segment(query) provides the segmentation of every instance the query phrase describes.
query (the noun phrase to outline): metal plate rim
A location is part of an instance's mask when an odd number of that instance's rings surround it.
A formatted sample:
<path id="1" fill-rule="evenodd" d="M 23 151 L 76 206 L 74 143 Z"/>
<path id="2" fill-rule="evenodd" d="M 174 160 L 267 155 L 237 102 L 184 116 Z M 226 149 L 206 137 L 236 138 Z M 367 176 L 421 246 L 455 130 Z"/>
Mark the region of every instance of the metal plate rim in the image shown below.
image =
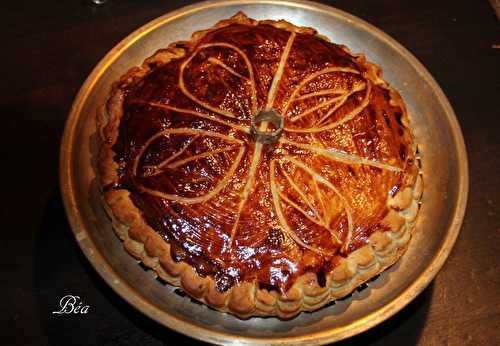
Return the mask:
<path id="1" fill-rule="evenodd" d="M 77 242 L 87 258 L 100 275 L 120 296 L 137 309 L 157 322 L 191 337 L 212 343 L 249 345 L 264 344 L 322 344 L 344 339 L 367 330 L 389 318 L 399 311 L 425 289 L 444 264 L 458 236 L 464 215 L 469 187 L 468 165 L 464 139 L 456 116 L 447 98 L 435 80 L 422 64 L 404 47 L 384 32 L 361 19 L 345 12 L 329 6 L 304 0 L 289 1 L 267 0 L 229 0 L 215 1 L 211 0 L 184 7 L 154 19 L 129 35 L 108 52 L 93 70 L 80 89 L 70 110 L 61 143 L 60 154 L 60 184 L 65 209 L 73 232 L 76 238 L 86 237 L 86 242 Z M 119 280 L 119 276 L 108 262 L 97 250 L 82 221 L 82 216 L 78 210 L 74 192 L 73 177 L 73 142 L 78 123 L 78 118 L 84 102 L 93 86 L 107 68 L 119 54 L 147 33 L 169 21 L 209 8 L 237 4 L 274 4 L 318 11 L 326 11 L 348 20 L 352 23 L 372 32 L 410 61 L 420 75 L 430 86 L 444 108 L 459 159 L 459 167 L 458 195 L 453 213 L 453 220 L 447 231 L 446 237 L 425 271 L 397 297 L 380 309 L 349 325 L 314 333 L 290 337 L 280 337 L 275 339 L 250 337 L 217 332 L 201 327 L 190 322 L 165 313 L 128 285 L 112 285 L 113 280 Z"/>

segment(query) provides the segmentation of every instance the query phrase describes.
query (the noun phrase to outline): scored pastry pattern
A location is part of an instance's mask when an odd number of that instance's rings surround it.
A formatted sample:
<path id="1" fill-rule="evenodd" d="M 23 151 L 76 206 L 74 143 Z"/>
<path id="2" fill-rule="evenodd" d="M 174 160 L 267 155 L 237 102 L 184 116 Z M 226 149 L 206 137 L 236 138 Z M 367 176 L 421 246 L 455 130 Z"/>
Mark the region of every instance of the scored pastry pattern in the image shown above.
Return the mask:
<path id="1" fill-rule="evenodd" d="M 360 71 L 346 67 L 329 67 L 309 74 L 300 81 L 283 106 L 274 108 L 276 96 L 287 60 L 297 33 L 291 32 L 282 53 L 267 94 L 265 109 L 276 109 L 285 120 L 284 132 L 277 144 L 277 150 L 286 146 L 291 146 L 331 160 L 351 165 L 366 165 L 393 172 L 400 172 L 402 168 L 383 162 L 369 159 L 353 154 L 325 147 L 315 135 L 324 131 L 332 130 L 353 119 L 364 110 L 369 103 L 372 88 L 371 81 L 363 76 Z M 294 209 L 309 220 L 330 232 L 332 241 L 340 246 L 343 252 L 348 248 L 353 234 L 352 208 L 337 187 L 321 174 L 300 160 L 300 156 L 284 155 L 277 159 L 271 159 L 268 181 L 277 218 L 285 235 L 302 247 L 320 254 L 333 255 L 325 250 L 301 240 L 289 225 L 283 211 L 284 204 Z M 144 144 L 133 162 L 133 175 L 145 178 L 163 174 L 165 169 L 174 169 L 197 160 L 206 160 L 220 154 L 235 153 L 232 163 L 218 183 L 207 192 L 193 197 L 187 197 L 164 192 L 139 184 L 139 189 L 143 192 L 158 197 L 187 204 L 201 203 L 213 198 L 227 187 L 245 156 L 249 154 L 250 136 L 245 140 L 212 131 L 193 128 L 167 128 L 153 135 Z M 206 49 L 215 47 L 235 51 L 243 60 L 246 67 L 246 76 L 238 72 L 219 59 L 212 57 L 207 58 L 207 63 L 224 70 L 241 81 L 242 86 L 248 90 L 250 107 L 253 115 L 258 112 L 256 83 L 251 61 L 242 49 L 231 44 L 222 42 L 201 45 L 179 66 L 178 83 L 181 92 L 193 102 L 209 112 L 180 108 L 163 103 L 135 100 L 135 102 L 197 117 L 227 126 L 235 131 L 250 134 L 250 126 L 241 120 L 238 114 L 212 105 L 200 99 L 190 91 L 184 79 L 185 72 L 189 69 L 190 62 Z M 229 251 L 238 232 L 238 225 L 242 211 L 255 183 L 257 169 L 262 158 L 263 143 L 255 142 L 244 184 L 239 193 L 239 202 L 235 211 L 236 216 L 227 245 Z M 180 135 L 189 137 L 182 147 L 159 163 L 139 166 L 149 147 L 162 137 Z M 331 215 L 327 197 L 322 189 L 326 189 L 336 195 L 341 202 L 347 221 L 348 231 L 343 239 L 330 227 Z M 307 86 L 327 75 L 340 74 L 353 74 L 357 77 L 350 87 L 341 86 L 308 92 L 304 92 Z M 209 137 L 220 140 L 226 144 L 224 147 L 206 151 L 187 157 L 182 156 L 191 144 L 203 137 Z M 311 200 L 311 194 L 307 194 L 284 168 L 283 164 L 290 165 L 310 177 L 316 200 Z M 330 97 L 315 106 L 301 112 L 289 115 L 289 111 L 296 102 L 325 96 Z M 365 92 L 361 102 L 339 119 L 335 120 L 334 114 L 358 92 Z M 302 203 L 294 202 L 280 187 L 276 177 L 277 172 L 283 175 Z M 306 141 L 299 142 L 287 136 L 294 133 L 307 136 Z M 264 120 L 259 126 L 259 130 L 266 131 L 270 123 Z"/>
<path id="2" fill-rule="evenodd" d="M 416 152 L 403 100 L 382 78 L 380 69 L 360 55 L 354 55 L 345 47 L 332 44 L 325 53 L 347 58 L 343 62 L 306 64 L 317 55 L 314 50 L 304 50 L 303 39 L 309 43 L 329 41 L 310 28 L 298 27 L 284 21 L 255 21 L 240 13 L 210 29 L 193 34 L 191 41 L 176 42 L 145 60 L 141 67 L 132 68 L 115 83 L 109 99 L 97 117 L 100 134 L 100 155 L 98 166 L 105 208 L 126 251 L 152 269 L 164 281 L 180 287 L 192 297 L 220 311 L 229 312 L 243 318 L 254 316 L 276 316 L 289 319 L 302 311 L 313 311 L 333 300 L 346 296 L 357 287 L 395 263 L 407 248 L 415 223 L 423 188 L 422 178 L 418 173 Z M 217 31 L 233 24 L 254 28 L 272 27 L 276 35 L 261 43 L 269 63 L 256 60 L 255 50 L 237 41 L 214 38 Z M 147 221 L 147 206 L 160 206 L 159 218 L 166 217 L 172 229 L 195 220 L 197 228 L 181 242 L 163 231 L 163 224 Z M 257 128 L 260 133 L 273 130 L 274 121 L 257 121 L 257 116 L 271 109 L 281 117 L 281 137 L 270 146 L 252 138 Z M 179 246 L 188 246 L 197 257 L 197 242 L 206 231 L 204 242 L 209 244 L 202 255 L 216 262 L 212 271 L 192 258 L 179 256 Z M 258 267 L 261 257 L 242 263 L 237 252 L 251 248 L 257 253 L 263 249 L 276 255 L 277 266 Z M 129 93 L 141 85 L 151 86 L 147 80 L 157 72 L 167 71 L 168 80 L 152 80 L 158 88 L 153 94 Z M 389 132 L 386 149 L 365 142 L 377 137 L 376 121 Z M 130 120 L 128 111 L 145 124 L 133 137 L 121 137 Z M 235 274 L 236 281 L 225 281 L 224 271 L 240 264 L 247 274 Z M 277 281 L 273 271 L 281 266 L 296 273 Z M 212 224 L 200 222 L 204 216 L 214 217 Z M 215 168 L 209 175 L 200 174 L 204 167 Z M 162 121 L 151 124 L 149 119 L 159 116 Z M 364 131 L 375 132 L 356 139 Z M 172 206 L 188 213 L 180 215 Z"/>

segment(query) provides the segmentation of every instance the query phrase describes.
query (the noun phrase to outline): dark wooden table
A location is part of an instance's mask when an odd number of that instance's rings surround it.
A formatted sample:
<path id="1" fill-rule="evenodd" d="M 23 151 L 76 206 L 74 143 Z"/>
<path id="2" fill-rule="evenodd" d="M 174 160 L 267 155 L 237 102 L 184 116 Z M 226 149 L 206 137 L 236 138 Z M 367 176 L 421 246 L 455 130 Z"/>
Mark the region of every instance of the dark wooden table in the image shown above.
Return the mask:
<path id="1" fill-rule="evenodd" d="M 111 0 L 103 7 L 90 6 L 89 0 L 43 1 L 18 0 L 2 3 L 1 33 L 2 37 L 0 88 L 2 187 L 0 246 L 0 340 L 3 345 L 121 345 L 191 345 L 197 342 L 158 325 L 132 308 L 109 288 L 85 259 L 74 240 L 65 216 L 58 187 L 58 151 L 65 120 L 74 97 L 83 81 L 100 58 L 122 38 L 149 20 L 194 1 L 140 0 Z M 436 78 L 454 107 L 464 132 L 470 163 L 471 190 L 465 219 L 458 242 L 446 264 L 432 284 L 404 310 L 372 330 L 346 341 L 342 345 L 370 344 L 375 345 L 500 345 L 500 49 L 492 47 L 500 43 L 500 26 L 487 0 L 405 1 L 391 0 L 379 1 L 343 0 L 325 2 L 365 19 L 391 35 L 417 56 Z M 79 295 L 91 308 L 87 315 L 53 315 L 61 297 L 67 294 Z"/>

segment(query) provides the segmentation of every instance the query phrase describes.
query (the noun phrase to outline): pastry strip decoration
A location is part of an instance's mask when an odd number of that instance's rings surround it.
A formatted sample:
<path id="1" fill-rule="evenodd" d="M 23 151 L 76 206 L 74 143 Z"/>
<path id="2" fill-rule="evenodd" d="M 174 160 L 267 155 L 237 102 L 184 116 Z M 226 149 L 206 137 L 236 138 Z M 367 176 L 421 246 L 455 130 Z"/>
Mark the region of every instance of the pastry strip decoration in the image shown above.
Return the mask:
<path id="1" fill-rule="evenodd" d="M 133 101 L 169 111 L 201 118 L 226 126 L 231 129 L 251 136 L 254 142 L 253 152 L 243 188 L 240 193 L 233 225 L 230 234 L 229 243 L 226 250 L 230 250 L 236 237 L 241 214 L 249 195 L 255 184 L 256 174 L 262 155 L 263 146 L 277 143 L 280 147 L 291 146 L 331 160 L 349 165 L 365 165 L 393 172 L 400 172 L 401 168 L 387 163 L 362 157 L 322 146 L 316 142 L 312 144 L 296 142 L 288 137 L 286 133 L 303 133 L 312 135 L 335 128 L 353 119 L 365 109 L 369 102 L 371 94 L 371 82 L 362 76 L 360 71 L 347 67 L 328 67 L 310 74 L 301 80 L 293 91 L 279 114 L 273 107 L 284 71 L 296 34 L 292 31 L 284 48 L 270 86 L 264 108 L 257 112 L 256 84 L 252 65 L 246 53 L 236 46 L 226 43 L 213 43 L 200 45 L 180 66 L 178 82 L 181 92 L 193 102 L 214 115 L 200 111 L 180 108 L 157 102 Z M 330 232 L 333 242 L 342 244 L 341 250 L 345 251 L 350 243 L 353 231 L 352 209 L 343 195 L 332 183 L 301 161 L 299 157 L 285 156 L 278 161 L 272 160 L 270 164 L 269 182 L 274 207 L 284 233 L 296 243 L 302 247 L 318 253 L 332 255 L 324 250 L 306 243 L 290 229 L 283 212 L 282 203 L 289 205 L 312 222 L 324 228 Z M 183 128 L 162 130 L 146 141 L 135 160 L 133 174 L 139 176 L 138 167 L 144 154 L 152 143 L 160 137 L 175 134 L 192 135 L 180 150 L 156 165 L 144 165 L 142 177 L 148 178 L 163 174 L 165 170 L 175 168 L 192 161 L 203 159 L 219 154 L 238 150 L 228 171 L 212 190 L 205 194 L 195 197 L 182 197 L 175 194 L 169 194 L 140 185 L 140 191 L 162 198 L 188 204 L 202 203 L 214 197 L 228 186 L 232 177 L 240 165 L 246 153 L 250 152 L 245 141 L 210 131 Z M 227 110 L 213 106 L 199 99 L 187 89 L 184 77 L 191 61 L 203 50 L 218 47 L 235 51 L 244 61 L 248 76 L 243 75 L 219 59 L 212 57 L 206 59 L 210 65 L 223 69 L 249 86 L 252 114 L 250 126 L 242 124 L 237 115 Z M 283 162 L 288 162 L 312 177 L 320 210 L 318 210 L 285 170 L 279 170 L 310 211 L 312 215 L 284 194 L 277 185 L 276 172 Z M 347 236 L 343 239 L 330 227 L 331 213 L 328 203 L 320 189 L 320 185 L 334 192 L 342 202 L 348 225 Z M 307 86 L 325 75 L 338 73 L 349 74 L 362 78 L 354 82 L 350 88 L 339 86 L 300 94 Z M 211 136 L 223 139 L 228 142 L 228 146 L 175 161 L 199 136 Z M 330 98 L 298 114 L 285 118 L 289 110 L 296 102 L 330 96 Z M 336 121 L 329 120 L 352 96 L 363 91 L 364 97 L 359 104 Z M 312 126 L 298 127 L 289 126 L 299 121 L 316 114 L 323 109 L 327 111 L 310 123 Z M 268 131 L 270 124 L 274 127 L 273 131 Z M 225 120 L 221 116 L 232 120 Z"/>

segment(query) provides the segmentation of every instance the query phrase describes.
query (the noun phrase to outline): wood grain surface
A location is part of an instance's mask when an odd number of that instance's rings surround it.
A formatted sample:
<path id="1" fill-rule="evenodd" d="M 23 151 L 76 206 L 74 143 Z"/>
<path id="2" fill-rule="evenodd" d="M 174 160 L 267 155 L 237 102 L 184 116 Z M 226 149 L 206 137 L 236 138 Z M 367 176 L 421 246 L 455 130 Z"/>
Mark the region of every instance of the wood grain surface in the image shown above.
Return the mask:
<path id="1" fill-rule="evenodd" d="M 200 343 L 162 327 L 135 310 L 110 289 L 87 262 L 77 245 L 67 223 L 58 188 L 58 149 L 66 117 L 77 91 L 95 64 L 122 38 L 148 21 L 194 1 L 156 0 L 110 0 L 102 7 L 90 6 L 90 0 L 42 1 L 19 0 L 1 3 L 1 35 L 2 39 L 0 92 L 2 181 L 0 217 L 3 225 L 0 235 L 1 272 L 0 287 L 0 338 L 5 345 L 192 345 Z M 432 284 L 413 302 L 394 317 L 369 331 L 338 344 L 341 345 L 500 345 L 500 48 L 500 25 L 488 0 L 453 1 L 341 0 L 324 2 L 363 18 L 388 33 L 411 51 L 432 73 L 452 103 L 463 130 L 469 155 L 471 187 L 467 211 L 461 233 L 451 256 Z M 66 294 L 79 295 L 90 308 L 89 313 L 82 315 L 55 315 L 50 313 L 58 308 L 59 299 Z"/>

